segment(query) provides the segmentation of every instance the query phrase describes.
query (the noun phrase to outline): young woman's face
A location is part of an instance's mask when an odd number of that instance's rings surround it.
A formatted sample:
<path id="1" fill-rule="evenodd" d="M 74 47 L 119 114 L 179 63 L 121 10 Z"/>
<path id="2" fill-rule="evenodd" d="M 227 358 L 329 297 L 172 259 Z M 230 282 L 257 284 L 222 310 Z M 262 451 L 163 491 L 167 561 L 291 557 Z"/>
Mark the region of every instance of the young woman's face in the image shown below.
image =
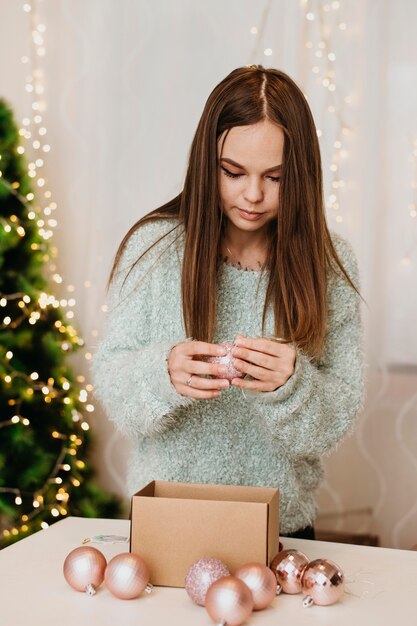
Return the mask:
<path id="1" fill-rule="evenodd" d="M 221 149 L 224 133 L 218 138 L 219 184 L 222 211 L 237 229 L 250 232 L 261 230 L 278 215 L 281 166 L 283 162 L 284 140 L 284 134 L 281 128 L 269 121 L 265 121 L 247 126 L 233 127 L 228 133 Z"/>

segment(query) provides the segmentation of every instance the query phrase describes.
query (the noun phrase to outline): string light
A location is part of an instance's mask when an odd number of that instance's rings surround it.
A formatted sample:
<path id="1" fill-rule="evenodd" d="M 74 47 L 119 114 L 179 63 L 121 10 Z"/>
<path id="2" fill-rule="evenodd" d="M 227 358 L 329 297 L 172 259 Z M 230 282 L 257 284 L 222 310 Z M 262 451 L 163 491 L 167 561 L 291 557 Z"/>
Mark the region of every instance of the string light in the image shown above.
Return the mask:
<path id="1" fill-rule="evenodd" d="M 13 527 L 1 530 L 4 537 L 17 536 L 21 533 L 26 533 L 36 521 L 37 528 L 48 528 L 49 524 L 43 517 L 50 515 L 57 517 L 68 514 L 64 505 L 70 497 L 71 488 L 79 487 L 82 483 L 82 474 L 85 464 L 78 456 L 90 426 L 83 414 L 94 412 L 94 406 L 87 395 L 93 390 L 92 384 L 75 390 L 68 379 L 49 377 L 46 382 L 39 371 L 34 371 L 29 374 L 16 370 L 14 364 L 20 361 L 16 350 L 3 351 L 5 373 L 1 375 L 0 383 L 10 386 L 17 377 L 23 381 L 19 389 L 16 385 L 16 396 L 8 399 L 8 406 L 13 407 L 9 419 L 0 420 L 0 428 L 31 428 L 31 421 L 25 414 L 30 415 L 30 402 L 41 400 L 52 407 L 56 400 L 69 412 L 76 431 L 70 434 L 53 429 L 49 436 L 57 442 L 53 446 L 61 446 L 54 466 L 36 493 L 22 493 L 14 487 L 0 487 L 0 493 L 12 495 L 16 506 L 32 504 L 32 510 L 20 514 L 20 524 L 15 521 Z M 8 181 L 4 175 L 4 168 L 0 169 L 0 183 L 10 191 L 26 210 L 25 220 L 15 215 L 0 217 L 0 227 L 4 233 L 24 239 L 30 230 L 31 237 L 35 227 L 37 236 L 30 246 L 48 266 L 51 281 L 72 295 L 75 290 L 74 285 L 64 285 L 64 280 L 53 261 L 58 251 L 52 244 L 51 239 L 58 224 L 54 214 L 58 204 L 53 200 L 46 172 L 46 157 L 51 151 L 45 117 L 46 104 L 44 98 L 43 72 L 38 61 L 46 55 L 45 38 L 46 26 L 38 21 L 35 2 L 27 2 L 21 5 L 31 22 L 32 56 L 22 55 L 21 60 L 27 73 L 24 88 L 30 99 L 31 114 L 23 118 L 18 131 L 22 144 L 16 148 L 17 155 L 26 155 L 27 173 L 38 193 L 20 191 L 20 183 L 14 180 Z M 16 328 L 25 321 L 32 326 L 45 319 L 54 326 L 62 339 L 57 345 L 66 352 L 85 345 L 69 322 L 74 317 L 75 297 L 56 297 L 47 291 L 29 293 L 0 294 L 0 328 Z M 85 385 L 85 376 L 77 376 L 77 384 Z M 61 319 L 49 322 L 52 315 L 60 315 Z M 64 309 L 63 314 L 53 312 L 57 308 Z M 83 285 L 87 288 L 92 286 L 88 279 Z M 60 502 L 59 506 L 50 506 L 51 501 Z M 87 360 L 91 359 L 91 352 L 84 355 Z M 103 314 L 108 309 L 104 304 L 101 308 Z M 98 336 L 95 329 L 92 336 Z M 74 396 L 69 395 L 71 389 Z"/>
<path id="2" fill-rule="evenodd" d="M 314 13 L 311 6 L 311 0 L 301 0 L 301 5 L 304 10 L 308 26 L 308 39 L 305 46 L 313 56 L 314 60 L 311 70 L 316 78 L 316 84 L 325 89 L 325 109 L 332 117 L 331 125 L 335 130 L 335 138 L 331 155 L 331 161 L 329 166 L 330 178 L 329 184 L 332 191 L 326 197 L 326 208 L 332 212 L 328 216 L 337 223 L 343 223 L 343 217 L 340 211 L 340 203 L 338 194 L 334 191 L 345 188 L 345 182 L 341 176 L 341 166 L 343 161 L 349 157 L 349 152 L 346 147 L 344 137 L 349 136 L 350 128 L 344 123 L 339 102 L 340 98 L 337 88 L 335 62 L 337 57 L 333 47 L 334 43 L 331 39 L 330 35 L 335 32 L 336 26 L 341 30 L 346 30 L 346 23 L 340 21 L 341 2 L 337 0 L 327 4 L 318 3 Z M 350 103 L 352 99 L 348 96 L 343 99 L 345 103 Z M 318 137 L 322 137 L 322 130 L 317 130 Z"/>

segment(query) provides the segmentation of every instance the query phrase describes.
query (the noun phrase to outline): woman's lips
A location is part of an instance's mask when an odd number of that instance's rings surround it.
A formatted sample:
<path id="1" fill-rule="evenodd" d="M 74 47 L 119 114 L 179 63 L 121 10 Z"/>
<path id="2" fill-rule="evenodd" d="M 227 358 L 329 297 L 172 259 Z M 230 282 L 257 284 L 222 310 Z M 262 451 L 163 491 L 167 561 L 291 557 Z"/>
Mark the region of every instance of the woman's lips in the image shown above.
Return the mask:
<path id="1" fill-rule="evenodd" d="M 248 212 L 241 209 L 238 209 L 240 215 L 245 219 L 251 221 L 255 221 L 262 217 L 263 213 L 253 212 Z"/>

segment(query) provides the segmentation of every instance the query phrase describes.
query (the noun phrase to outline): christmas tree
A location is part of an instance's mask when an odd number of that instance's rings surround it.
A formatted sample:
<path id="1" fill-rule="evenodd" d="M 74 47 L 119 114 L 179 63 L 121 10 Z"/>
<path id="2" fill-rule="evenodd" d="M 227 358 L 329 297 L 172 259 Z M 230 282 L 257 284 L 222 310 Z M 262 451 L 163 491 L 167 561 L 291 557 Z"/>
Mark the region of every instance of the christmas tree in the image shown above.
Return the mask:
<path id="1" fill-rule="evenodd" d="M 74 313 L 64 310 L 75 303 L 65 300 L 57 300 L 45 275 L 45 265 L 51 258 L 50 231 L 45 216 L 50 215 L 50 207 L 41 207 L 32 190 L 33 170 L 27 169 L 20 140 L 20 135 L 11 110 L 4 101 L 0 99 L 0 548 L 43 528 L 67 515 L 86 517 L 118 517 L 121 510 L 120 501 L 105 492 L 94 483 L 92 470 L 85 460 L 91 437 L 86 414 L 94 409 L 88 398 L 91 386 L 82 387 L 83 376 L 76 377 L 66 362 L 69 355 L 81 347 L 84 342 L 70 322 Z"/>

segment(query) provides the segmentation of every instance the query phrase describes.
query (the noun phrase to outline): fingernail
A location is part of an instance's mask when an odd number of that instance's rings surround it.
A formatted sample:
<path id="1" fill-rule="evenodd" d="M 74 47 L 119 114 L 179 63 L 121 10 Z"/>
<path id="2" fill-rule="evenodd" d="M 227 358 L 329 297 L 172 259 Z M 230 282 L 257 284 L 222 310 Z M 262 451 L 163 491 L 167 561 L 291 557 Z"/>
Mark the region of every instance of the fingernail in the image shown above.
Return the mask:
<path id="1" fill-rule="evenodd" d="M 217 352 L 219 356 L 225 356 L 227 353 L 227 349 L 224 347 L 220 347 L 222 348 L 219 348 Z"/>
<path id="2" fill-rule="evenodd" d="M 229 385 L 229 381 L 227 380 L 223 380 L 225 381 L 221 381 L 220 386 L 223 387 L 228 387 Z"/>

